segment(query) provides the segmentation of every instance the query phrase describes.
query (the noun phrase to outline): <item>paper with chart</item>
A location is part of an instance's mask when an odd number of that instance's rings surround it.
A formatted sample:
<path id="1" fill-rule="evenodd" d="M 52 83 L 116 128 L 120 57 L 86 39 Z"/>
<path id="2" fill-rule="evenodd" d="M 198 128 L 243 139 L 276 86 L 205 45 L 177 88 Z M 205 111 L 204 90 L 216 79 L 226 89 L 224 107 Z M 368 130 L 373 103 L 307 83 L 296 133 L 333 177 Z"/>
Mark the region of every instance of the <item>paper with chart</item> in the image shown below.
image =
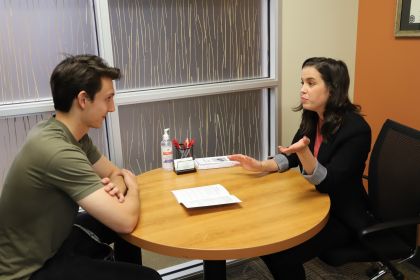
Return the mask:
<path id="1" fill-rule="evenodd" d="M 202 207 L 220 205 L 238 203 L 242 201 L 235 196 L 230 194 L 223 186 L 219 184 L 214 184 L 216 185 L 211 185 L 198 187 L 188 188 L 177 190 L 173 190 L 172 192 L 180 205 L 182 203 L 185 207 L 190 208 Z"/>

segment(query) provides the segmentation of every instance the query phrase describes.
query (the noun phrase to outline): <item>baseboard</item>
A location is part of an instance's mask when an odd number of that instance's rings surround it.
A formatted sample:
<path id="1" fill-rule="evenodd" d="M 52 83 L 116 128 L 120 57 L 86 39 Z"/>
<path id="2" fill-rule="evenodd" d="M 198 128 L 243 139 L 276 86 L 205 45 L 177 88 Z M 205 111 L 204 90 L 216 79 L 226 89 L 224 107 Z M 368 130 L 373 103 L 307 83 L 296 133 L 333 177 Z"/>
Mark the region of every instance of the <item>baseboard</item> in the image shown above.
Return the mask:
<path id="1" fill-rule="evenodd" d="M 162 278 L 164 280 L 182 279 L 193 276 L 199 274 L 203 273 L 203 261 L 199 260 L 193 260 L 195 261 L 191 261 L 180 264 L 167 268 L 162 269 L 158 271 Z M 227 266 L 231 264 L 236 263 L 243 261 L 244 260 L 227 260 L 226 263 Z"/>

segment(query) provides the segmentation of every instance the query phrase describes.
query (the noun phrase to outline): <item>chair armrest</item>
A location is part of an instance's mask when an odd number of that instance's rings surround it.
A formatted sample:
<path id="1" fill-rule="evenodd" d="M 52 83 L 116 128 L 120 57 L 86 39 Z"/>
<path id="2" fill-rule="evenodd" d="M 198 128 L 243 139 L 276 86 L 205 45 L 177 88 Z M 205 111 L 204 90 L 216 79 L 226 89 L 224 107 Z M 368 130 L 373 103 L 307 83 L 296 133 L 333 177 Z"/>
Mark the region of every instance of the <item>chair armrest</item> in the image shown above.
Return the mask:
<path id="1" fill-rule="evenodd" d="M 374 225 L 368 227 L 364 229 L 359 232 L 359 237 L 362 238 L 369 234 L 385 230 L 395 228 L 412 225 L 420 224 L 420 217 L 412 217 L 414 218 L 410 218 L 398 220 L 387 222 L 378 223 Z"/>

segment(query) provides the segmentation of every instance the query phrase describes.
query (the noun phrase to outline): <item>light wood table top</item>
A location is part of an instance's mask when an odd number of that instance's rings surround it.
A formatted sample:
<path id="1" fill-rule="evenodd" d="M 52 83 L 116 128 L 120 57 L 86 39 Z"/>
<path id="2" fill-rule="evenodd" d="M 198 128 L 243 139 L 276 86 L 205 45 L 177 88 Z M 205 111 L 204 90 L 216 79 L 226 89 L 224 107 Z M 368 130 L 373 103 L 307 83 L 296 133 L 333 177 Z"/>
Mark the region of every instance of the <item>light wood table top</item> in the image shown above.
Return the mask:
<path id="1" fill-rule="evenodd" d="M 199 170 L 195 173 L 177 175 L 173 172 L 156 169 L 137 176 L 140 190 L 140 216 L 138 225 L 132 233 L 122 236 L 128 241 L 142 248 L 165 255 L 184 258 L 210 260 L 221 260 L 254 257 L 281 251 L 295 246 L 311 238 L 323 228 L 328 219 L 330 205 L 329 196 L 320 193 L 296 171 L 292 170 L 282 173 L 256 173 L 247 171 L 241 167 Z M 221 184 L 232 194 L 238 197 L 243 202 L 236 204 L 188 209 L 178 203 L 171 190 L 208 185 Z"/>

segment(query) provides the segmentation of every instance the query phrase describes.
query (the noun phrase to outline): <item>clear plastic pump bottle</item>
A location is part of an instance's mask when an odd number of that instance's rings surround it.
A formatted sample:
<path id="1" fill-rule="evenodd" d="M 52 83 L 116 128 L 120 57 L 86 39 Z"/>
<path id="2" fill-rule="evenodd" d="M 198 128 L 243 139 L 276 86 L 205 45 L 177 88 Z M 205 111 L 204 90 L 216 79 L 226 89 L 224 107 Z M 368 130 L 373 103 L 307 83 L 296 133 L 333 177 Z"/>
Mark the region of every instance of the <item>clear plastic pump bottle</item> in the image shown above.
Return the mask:
<path id="1" fill-rule="evenodd" d="M 168 135 L 169 128 L 165 128 L 167 129 L 164 129 L 164 132 L 161 143 L 161 150 L 162 168 L 166 170 L 172 171 L 173 169 L 173 153 L 172 144 L 170 140 L 169 133 Z"/>

